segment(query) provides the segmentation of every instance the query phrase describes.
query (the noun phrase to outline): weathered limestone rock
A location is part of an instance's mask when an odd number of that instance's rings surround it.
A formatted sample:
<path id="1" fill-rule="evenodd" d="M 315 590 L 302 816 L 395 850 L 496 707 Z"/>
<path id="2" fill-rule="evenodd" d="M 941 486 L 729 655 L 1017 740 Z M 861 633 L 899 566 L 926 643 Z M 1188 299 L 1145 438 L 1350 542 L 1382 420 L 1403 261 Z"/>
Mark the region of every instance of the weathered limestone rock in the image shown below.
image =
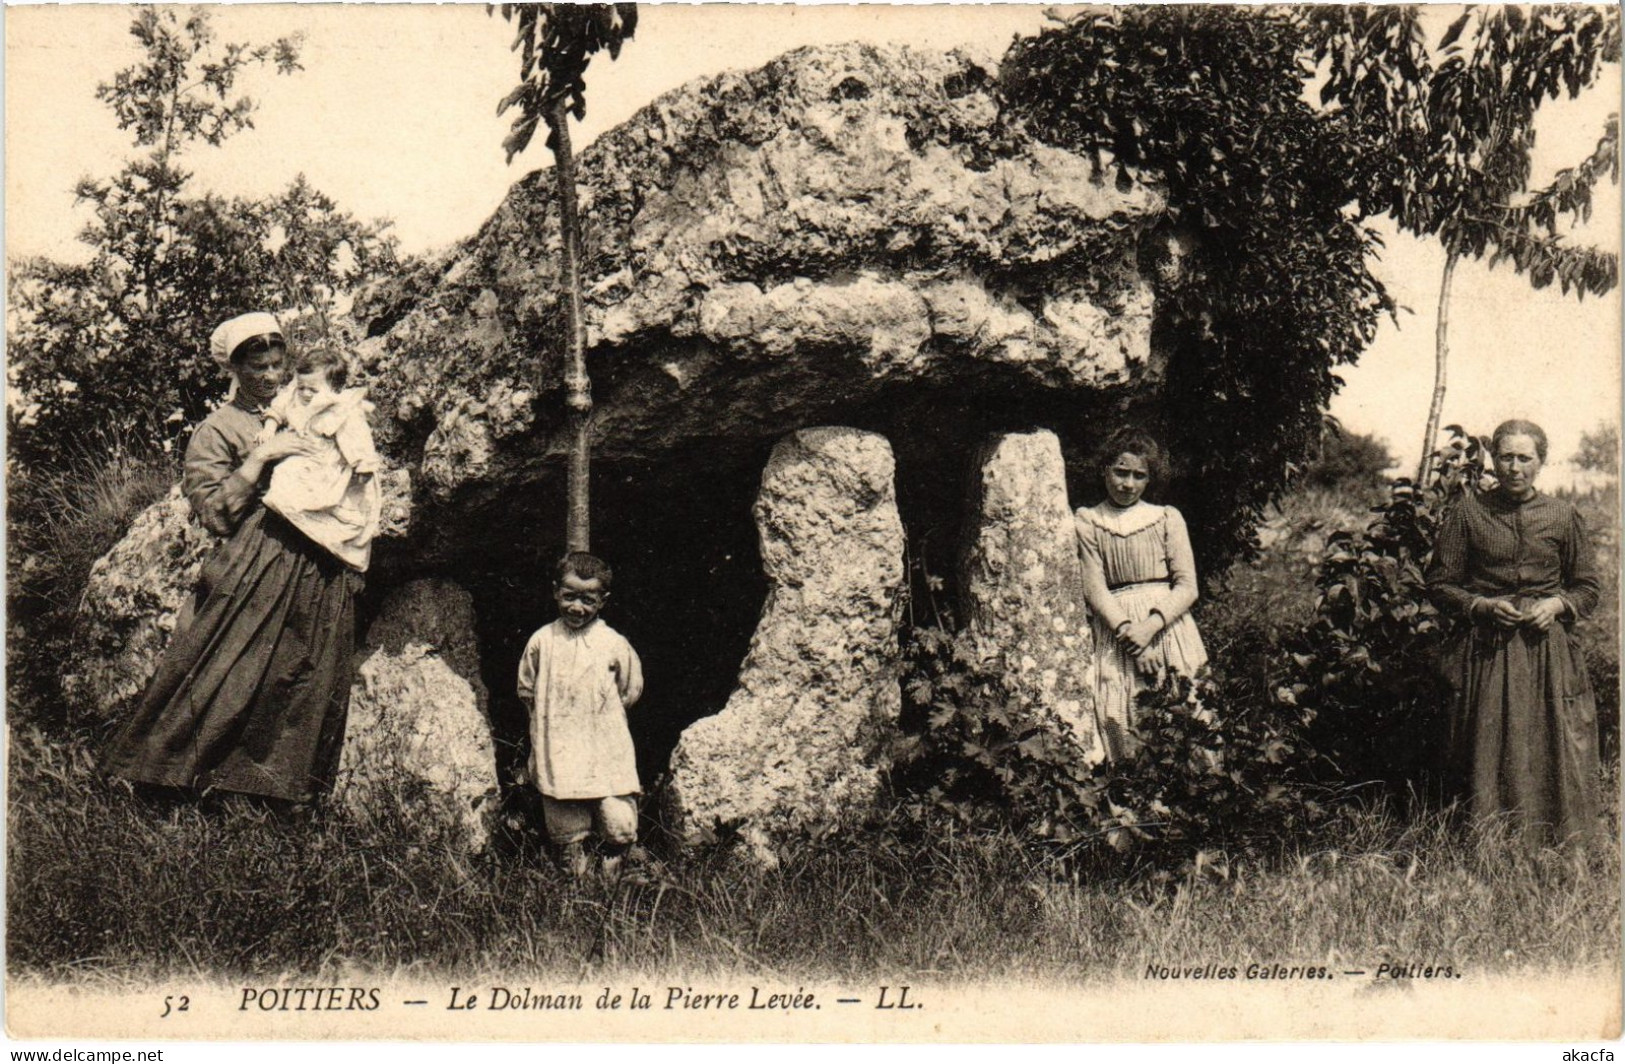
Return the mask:
<path id="1" fill-rule="evenodd" d="M 1093 714 L 1092 638 L 1081 588 L 1081 572 L 1073 514 L 1068 503 L 1064 465 L 1058 438 L 1049 431 L 1000 436 L 988 442 L 978 457 L 972 531 L 962 563 L 960 587 L 968 622 L 984 654 L 997 660 L 1015 690 L 1039 713 L 1060 723 L 1074 739 L 1084 760 L 1095 763 L 1105 755 Z"/>
<path id="2" fill-rule="evenodd" d="M 449 827 L 471 852 L 481 850 L 488 844 L 498 796 L 494 749 L 487 717 L 487 692 L 480 678 L 472 598 L 466 590 L 448 581 L 427 579 L 409 582 L 391 593 L 367 634 L 352 695 L 335 796 L 354 815 L 365 817 L 387 810 L 427 833 Z"/>
<path id="3" fill-rule="evenodd" d="M 672 758 L 668 800 L 671 824 L 686 843 L 700 843 L 718 823 L 739 827 L 757 859 L 771 864 L 775 844 L 801 831 L 834 828 L 861 814 L 874 796 L 882 769 L 877 752 L 883 731 L 896 722 L 901 700 L 897 667 L 897 609 L 904 586 L 903 531 L 895 503 L 892 450 L 881 436 L 843 428 L 813 428 L 794 433 L 776 447 L 765 470 L 755 512 L 770 590 L 735 691 L 720 714 L 697 721 L 684 732 Z"/>
<path id="4" fill-rule="evenodd" d="M 123 717 L 139 698 L 154 673 L 183 605 L 191 598 L 202 563 L 219 541 L 192 519 L 189 507 L 177 484 L 166 497 L 139 514 L 122 540 L 93 566 L 79 612 L 84 637 L 63 672 L 62 683 L 67 697 L 109 717 Z"/>
<path id="5" fill-rule="evenodd" d="M 189 506 L 178 488 L 138 516 L 123 539 L 93 566 L 79 611 L 84 635 L 72 660 L 64 664 L 63 685 L 66 695 L 107 718 L 122 718 L 131 709 L 156 671 L 158 660 L 173 633 L 179 613 L 192 596 L 202 563 L 219 541 L 192 518 Z M 379 542 L 404 538 L 411 531 L 412 483 L 409 471 L 398 469 L 381 473 L 382 507 Z"/>
<path id="6" fill-rule="evenodd" d="M 990 379 L 1060 401 L 1101 391 L 1155 391 L 1164 361 L 1152 345 L 1153 284 L 1140 265 L 1142 246 L 1165 221 L 1164 201 L 1149 185 L 1103 179 L 1093 160 L 1034 142 L 1002 124 L 993 91 L 998 70 L 964 54 L 846 44 L 797 49 L 756 70 L 701 79 L 661 96 L 579 156 L 586 323 L 594 370 L 594 461 L 660 459 L 686 446 L 751 448 L 800 426 L 835 423 L 883 426 L 847 417 L 904 389 L 979 395 Z M 537 171 L 520 181 L 481 231 L 440 259 L 360 296 L 355 310 L 373 336 L 359 345 L 380 414 L 379 440 L 395 461 L 421 466 L 426 497 L 455 509 L 465 500 L 485 505 L 537 479 L 566 448 L 562 406 L 548 395 L 533 403 L 537 383 L 561 380 L 561 356 L 547 341 L 562 334 L 558 284 L 560 253 L 552 174 Z"/>
<path id="7" fill-rule="evenodd" d="M 390 469 L 379 473 L 379 479 L 381 500 L 378 540 L 382 541 L 403 539 L 410 533 L 413 513 L 412 478 L 408 469 Z"/>

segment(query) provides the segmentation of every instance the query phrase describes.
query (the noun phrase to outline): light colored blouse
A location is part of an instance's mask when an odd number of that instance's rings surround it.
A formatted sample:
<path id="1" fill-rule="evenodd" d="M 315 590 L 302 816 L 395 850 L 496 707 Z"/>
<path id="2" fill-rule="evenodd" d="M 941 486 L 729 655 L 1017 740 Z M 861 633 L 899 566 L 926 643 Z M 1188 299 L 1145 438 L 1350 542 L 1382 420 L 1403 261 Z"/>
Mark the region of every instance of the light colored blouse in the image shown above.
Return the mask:
<path id="1" fill-rule="evenodd" d="M 634 750 L 624 710 L 643 694 L 642 664 L 627 639 L 599 619 L 577 631 L 558 619 L 534 633 L 520 658 L 517 692 L 530 709 L 532 750 L 530 763 L 532 780 L 544 796 L 565 799 L 602 798 L 636 793 L 640 788 Z"/>
<path id="2" fill-rule="evenodd" d="M 1153 584 L 1166 584 L 1166 589 L 1147 610 L 1161 613 L 1165 628 L 1190 610 L 1199 595 L 1194 560 L 1185 521 L 1175 508 L 1142 502 L 1125 509 L 1104 501 L 1094 507 L 1079 509 L 1075 515 L 1082 561 L 1085 600 L 1109 631 L 1132 619 L 1114 598 L 1113 591 Z"/>

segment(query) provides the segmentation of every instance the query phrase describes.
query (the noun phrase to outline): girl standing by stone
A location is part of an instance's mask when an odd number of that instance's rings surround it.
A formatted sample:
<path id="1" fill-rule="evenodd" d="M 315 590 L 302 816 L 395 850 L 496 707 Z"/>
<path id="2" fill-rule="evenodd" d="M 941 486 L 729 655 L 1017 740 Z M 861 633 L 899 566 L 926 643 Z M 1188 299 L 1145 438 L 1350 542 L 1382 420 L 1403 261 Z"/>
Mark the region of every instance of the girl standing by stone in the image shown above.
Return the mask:
<path id="1" fill-rule="evenodd" d="M 1193 556 L 1184 520 L 1175 508 L 1144 502 L 1146 488 L 1165 477 L 1165 460 L 1160 446 L 1145 433 L 1125 428 L 1109 438 L 1101 453 L 1101 470 L 1107 497 L 1100 504 L 1075 511 L 1086 602 L 1090 608 L 1096 673 L 1095 715 L 1108 758 L 1131 756 L 1138 744 L 1133 732 L 1136 695 L 1169 669 L 1191 677 L 1208 662 L 1205 648 L 1189 611 L 1199 595 Z"/>

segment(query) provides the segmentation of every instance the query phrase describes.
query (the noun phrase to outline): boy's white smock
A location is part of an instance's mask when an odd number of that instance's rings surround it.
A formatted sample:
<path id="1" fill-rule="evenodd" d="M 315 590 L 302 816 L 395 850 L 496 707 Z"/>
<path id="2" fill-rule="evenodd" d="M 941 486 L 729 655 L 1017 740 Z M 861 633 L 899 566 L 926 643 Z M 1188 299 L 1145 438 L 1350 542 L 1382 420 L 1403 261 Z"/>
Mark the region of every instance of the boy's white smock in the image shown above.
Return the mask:
<path id="1" fill-rule="evenodd" d="M 521 657 L 518 675 L 518 695 L 530 708 L 532 749 L 530 766 L 532 779 L 541 794 L 560 799 L 584 799 L 633 794 L 640 789 L 634 749 L 624 709 L 637 701 L 643 690 L 642 664 L 627 639 L 599 619 L 578 631 L 558 619 L 533 634 Z"/>
<path id="2" fill-rule="evenodd" d="M 261 434 L 262 441 L 283 426 L 317 445 L 314 456 L 293 455 L 275 465 L 263 504 L 283 516 L 309 538 L 354 569 L 365 572 L 370 561 L 370 545 L 378 530 L 381 507 L 381 493 L 375 475 L 380 465 L 366 417 L 371 408 L 360 389 L 316 395 L 308 404 L 298 403 L 291 384 L 279 393 L 267 411 L 267 423 Z"/>

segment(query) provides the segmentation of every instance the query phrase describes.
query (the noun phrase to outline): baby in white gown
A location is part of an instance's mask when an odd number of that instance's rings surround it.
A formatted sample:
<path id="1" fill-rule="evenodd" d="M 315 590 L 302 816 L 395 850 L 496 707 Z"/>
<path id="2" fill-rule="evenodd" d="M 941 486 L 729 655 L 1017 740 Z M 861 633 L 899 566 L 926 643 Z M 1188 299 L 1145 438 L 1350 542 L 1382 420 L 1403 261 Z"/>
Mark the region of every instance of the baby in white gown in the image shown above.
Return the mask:
<path id="1" fill-rule="evenodd" d="M 380 466 L 367 419 L 372 408 L 362 389 L 344 389 L 348 368 L 339 353 L 318 347 L 301 355 L 296 364 L 296 375 L 269 406 L 261 440 L 286 428 L 314 444 L 313 454 L 288 456 L 275 466 L 263 503 L 350 567 L 364 573 L 369 564 L 371 541 L 377 533 L 381 503 L 376 474 Z"/>

